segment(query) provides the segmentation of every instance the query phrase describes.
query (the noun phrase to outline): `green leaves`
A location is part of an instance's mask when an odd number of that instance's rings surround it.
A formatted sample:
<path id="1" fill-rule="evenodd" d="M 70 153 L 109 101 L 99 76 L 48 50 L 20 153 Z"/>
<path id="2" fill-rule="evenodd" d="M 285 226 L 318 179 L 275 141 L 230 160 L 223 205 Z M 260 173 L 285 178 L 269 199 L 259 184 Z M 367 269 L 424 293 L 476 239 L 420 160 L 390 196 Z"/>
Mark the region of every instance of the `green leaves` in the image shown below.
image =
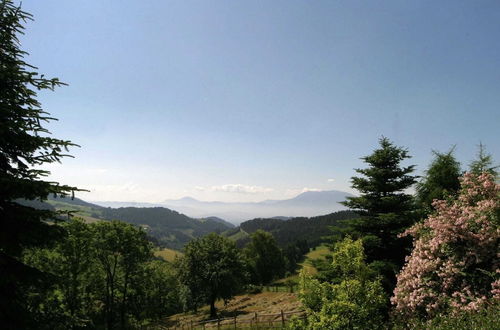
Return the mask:
<path id="1" fill-rule="evenodd" d="M 67 328 L 106 324 L 107 328 L 125 327 L 136 322 L 146 322 L 179 311 L 179 301 L 176 275 L 170 264 L 157 260 L 152 260 L 152 248 L 143 231 L 132 225 L 115 221 L 86 224 L 81 219 L 74 219 L 55 226 L 63 229 L 66 234 L 53 248 L 36 248 L 25 251 L 23 259 L 27 264 L 38 268 L 50 276 L 45 289 L 31 288 L 28 303 L 35 317 L 48 328 L 53 327 Z M 51 323 L 51 313 L 58 313 L 59 317 Z M 50 311 L 45 307 L 50 305 Z"/>
<path id="2" fill-rule="evenodd" d="M 253 278 L 253 283 L 262 285 L 267 284 L 276 279 L 284 275 L 285 265 L 285 261 L 281 250 L 278 246 L 273 236 L 269 233 L 262 230 L 258 230 L 251 235 L 251 240 L 245 248 L 244 252 L 251 269 Z"/>
<path id="3" fill-rule="evenodd" d="M 357 238 L 362 238 L 364 243 L 368 262 L 381 261 L 401 266 L 411 242 L 407 239 L 398 238 L 398 235 L 411 225 L 415 219 L 414 212 L 413 197 L 405 191 L 416 182 L 416 177 L 411 175 L 414 170 L 414 165 L 403 167 L 400 163 L 410 157 L 407 150 L 396 146 L 384 136 L 379 142 L 380 146 L 371 155 L 361 158 L 369 165 L 364 169 L 355 170 L 364 176 L 352 178 L 352 187 L 356 189 L 362 194 L 358 197 L 350 197 L 343 204 L 358 213 L 362 217 L 348 222 L 348 227 L 345 232 Z M 388 280 L 394 282 L 396 274 L 392 274 Z"/>
<path id="4" fill-rule="evenodd" d="M 4 270 L 5 280 L 0 282 L 0 294 L 7 303 L 0 303 L 0 310 L 10 311 L 0 315 L 3 327 L 26 328 L 34 313 L 27 310 L 26 304 L 28 292 L 23 289 L 38 282 L 34 278 L 28 282 L 23 274 L 31 270 L 26 265 L 22 266 L 19 257 L 24 249 L 49 244 L 61 237 L 59 228 L 47 225 L 45 221 L 57 219 L 57 214 L 49 210 L 37 210 L 18 204 L 15 200 L 45 200 L 49 194 L 67 195 L 74 192 L 77 188 L 43 179 L 51 173 L 36 168 L 41 165 L 61 161 L 67 154 L 68 148 L 76 145 L 66 140 L 52 138 L 44 124 L 54 120 L 37 99 L 38 91 L 51 90 L 63 84 L 56 78 L 48 79 L 39 74 L 36 67 L 27 63 L 24 58 L 29 54 L 20 48 L 19 35 L 24 33 L 24 24 L 33 18 L 30 14 L 24 11 L 11 0 L 0 0 L 0 187 L 0 224 L 2 231 L 0 242 L 0 264 L 6 264 L 16 259 L 19 267 L 9 267 Z"/>
<path id="5" fill-rule="evenodd" d="M 307 322 L 293 321 L 291 328 L 322 329 L 377 329 L 383 327 L 383 317 L 386 306 L 387 300 L 379 280 L 369 280 L 370 271 L 364 261 L 364 253 L 362 244 L 360 240 L 355 241 L 347 238 L 335 244 L 332 257 L 333 261 L 331 266 L 333 270 L 329 275 L 333 276 L 326 282 L 321 282 L 302 271 L 300 275 L 300 282 L 301 290 L 299 296 L 308 313 Z"/>
<path id="6" fill-rule="evenodd" d="M 228 300 L 240 290 L 246 279 L 245 266 L 242 256 L 233 241 L 214 233 L 204 237 L 193 240 L 187 244 L 184 251 L 184 255 L 179 262 L 179 279 L 184 288 L 184 301 L 187 308 L 195 310 L 204 303 L 209 303 L 211 306 L 211 317 L 216 316 L 215 305 L 215 301 L 218 299 Z"/>

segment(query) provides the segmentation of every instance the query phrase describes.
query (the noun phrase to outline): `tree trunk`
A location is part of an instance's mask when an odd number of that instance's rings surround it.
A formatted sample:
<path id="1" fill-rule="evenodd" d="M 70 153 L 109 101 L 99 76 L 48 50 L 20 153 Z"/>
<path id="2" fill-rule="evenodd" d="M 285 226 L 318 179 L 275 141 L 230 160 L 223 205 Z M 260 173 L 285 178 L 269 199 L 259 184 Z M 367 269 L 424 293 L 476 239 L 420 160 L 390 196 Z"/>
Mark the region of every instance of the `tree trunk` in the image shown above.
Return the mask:
<path id="1" fill-rule="evenodd" d="M 217 315 L 215 305 L 215 298 L 212 298 L 210 304 L 210 317 L 213 318 L 217 317 Z"/>

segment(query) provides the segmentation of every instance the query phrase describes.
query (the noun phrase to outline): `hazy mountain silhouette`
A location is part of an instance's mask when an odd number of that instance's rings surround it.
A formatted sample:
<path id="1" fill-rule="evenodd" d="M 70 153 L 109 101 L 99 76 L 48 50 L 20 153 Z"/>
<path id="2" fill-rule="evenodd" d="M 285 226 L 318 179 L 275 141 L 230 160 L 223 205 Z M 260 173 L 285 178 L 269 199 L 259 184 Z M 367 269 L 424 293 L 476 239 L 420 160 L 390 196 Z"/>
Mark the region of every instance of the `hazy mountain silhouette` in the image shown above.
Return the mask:
<path id="1" fill-rule="evenodd" d="M 246 220 L 257 218 L 288 217 L 296 217 L 301 216 L 308 217 L 322 215 L 347 209 L 339 203 L 347 199 L 345 197 L 354 196 L 346 192 L 332 190 L 330 191 L 311 191 L 302 193 L 293 198 L 284 200 L 266 200 L 261 202 L 251 203 L 234 203 L 214 201 L 200 201 L 190 197 L 186 197 L 174 200 L 166 200 L 160 204 L 164 206 L 178 211 L 193 217 L 203 218 L 204 217 L 214 216 L 222 218 L 236 224 Z"/>

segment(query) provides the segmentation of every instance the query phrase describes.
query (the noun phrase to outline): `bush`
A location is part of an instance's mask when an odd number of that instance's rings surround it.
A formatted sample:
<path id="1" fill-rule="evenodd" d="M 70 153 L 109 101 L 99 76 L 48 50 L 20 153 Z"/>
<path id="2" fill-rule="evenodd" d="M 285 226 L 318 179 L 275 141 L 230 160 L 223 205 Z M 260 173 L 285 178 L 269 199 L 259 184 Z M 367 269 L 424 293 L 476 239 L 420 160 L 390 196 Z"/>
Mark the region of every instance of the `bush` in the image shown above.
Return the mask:
<path id="1" fill-rule="evenodd" d="M 479 310 L 490 299 L 500 299 L 500 288 L 498 250 L 500 239 L 499 223 L 500 203 L 500 185 L 495 183 L 493 176 L 487 172 L 480 175 L 465 174 L 461 180 L 461 188 L 458 198 L 453 201 L 433 201 L 436 212 L 423 222 L 414 226 L 405 232 L 416 237 L 412 254 L 407 259 L 407 263 L 397 278 L 398 282 L 392 300 L 400 317 L 415 317 L 430 318 L 449 311 L 458 314 L 468 310 Z"/>
<path id="2" fill-rule="evenodd" d="M 383 327 L 386 307 L 388 300 L 378 279 L 374 280 L 369 279 L 370 272 L 365 262 L 365 258 L 361 240 L 353 241 L 348 237 L 335 245 L 333 253 L 332 273 L 337 277 L 323 283 L 302 271 L 300 275 L 300 283 L 301 289 L 299 296 L 307 312 L 308 316 L 306 320 L 293 320 L 289 326 L 293 329 L 378 329 Z"/>
<path id="3" fill-rule="evenodd" d="M 401 319 L 395 322 L 393 326 L 393 330 L 406 329 L 425 329 L 448 330 L 491 329 L 500 329 L 500 307 L 497 302 L 492 304 L 486 308 L 483 308 L 477 311 L 468 311 L 453 315 L 447 314 L 439 314 L 427 321 L 416 318 L 410 319 Z"/>

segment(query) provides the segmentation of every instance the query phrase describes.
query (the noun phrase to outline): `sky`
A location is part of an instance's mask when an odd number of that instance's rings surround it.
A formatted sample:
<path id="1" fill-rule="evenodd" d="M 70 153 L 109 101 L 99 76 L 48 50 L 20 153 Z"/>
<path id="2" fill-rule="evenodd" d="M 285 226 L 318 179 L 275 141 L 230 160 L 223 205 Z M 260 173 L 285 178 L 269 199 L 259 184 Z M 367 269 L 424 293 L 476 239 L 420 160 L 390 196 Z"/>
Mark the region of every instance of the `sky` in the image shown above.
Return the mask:
<path id="1" fill-rule="evenodd" d="M 356 174 L 354 170 L 365 166 L 361 158 L 377 148 L 379 137 L 386 136 L 398 146 L 407 147 L 412 158 L 402 165 L 417 164 L 416 174 L 421 175 L 432 159 L 432 150 L 446 151 L 455 145 L 455 154 L 465 170 L 477 152 L 477 145 L 482 142 L 498 163 L 500 156 L 500 1 L 234 1 L 24 0 L 22 7 L 35 16 L 22 39 L 22 48 L 30 53 L 28 61 L 48 77 L 58 77 L 69 85 L 50 92 L 38 93 L 44 108 L 60 121 L 48 125 L 54 137 L 68 139 L 82 146 L 70 150 L 74 157 L 46 167 L 52 171 L 51 179 L 91 191 L 76 196 L 91 201 L 124 201 L 155 202 L 189 196 L 202 200 L 249 201 L 290 198 L 306 190 L 339 190 L 351 192 L 350 177 Z"/>

